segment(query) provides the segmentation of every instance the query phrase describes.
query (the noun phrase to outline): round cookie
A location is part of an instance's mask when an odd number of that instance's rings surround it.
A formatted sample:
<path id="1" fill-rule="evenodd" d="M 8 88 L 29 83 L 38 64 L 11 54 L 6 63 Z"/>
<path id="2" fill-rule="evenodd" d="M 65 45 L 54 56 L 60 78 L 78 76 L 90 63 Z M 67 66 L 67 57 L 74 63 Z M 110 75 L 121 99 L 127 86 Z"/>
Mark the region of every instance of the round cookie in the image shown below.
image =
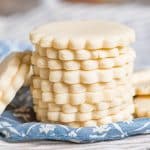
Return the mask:
<path id="1" fill-rule="evenodd" d="M 130 114 L 126 114 L 120 113 L 120 114 L 109 116 L 104 119 L 94 120 L 90 120 L 83 122 L 76 122 L 66 123 L 66 125 L 67 125 L 74 128 L 85 127 L 92 127 L 99 126 L 115 122 L 123 121 L 126 122 L 124 121 L 129 121 L 133 119 L 133 116 Z"/>
<path id="2" fill-rule="evenodd" d="M 25 52 L 19 53 L 15 52 L 11 54 L 8 57 L 2 61 L 0 65 L 0 114 L 3 113 L 3 112 L 7 106 L 13 99 L 15 96 L 17 92 L 25 83 L 29 82 L 30 78 L 30 60 L 31 52 Z"/>
<path id="3" fill-rule="evenodd" d="M 127 92 L 126 97 L 130 98 L 133 97 L 134 93 L 134 89 L 132 87 L 128 87 L 128 88 L 123 86 L 122 88 L 119 88 L 115 90 L 111 89 L 107 89 L 100 92 L 92 92 L 74 93 L 75 94 L 69 93 L 59 93 L 47 92 L 43 92 L 39 89 L 36 89 L 32 88 L 31 90 L 33 98 L 37 99 L 41 99 L 44 102 L 54 102 L 56 104 L 60 105 L 67 104 L 78 105 L 86 103 L 86 102 L 90 104 L 96 104 L 100 102 L 105 102 L 110 101 L 110 102 L 114 101 L 114 99 L 123 97 L 123 94 Z"/>
<path id="4" fill-rule="evenodd" d="M 128 85 L 128 79 L 129 81 L 131 77 L 128 77 L 128 76 L 119 80 L 114 80 L 111 82 L 98 83 L 90 84 L 71 84 L 69 85 L 62 82 L 59 82 L 53 83 L 48 80 L 41 79 L 39 76 L 32 76 L 32 87 L 35 89 L 41 89 L 41 91 L 46 92 L 51 92 L 53 91 L 55 93 L 82 93 L 87 91 L 88 92 L 93 92 L 100 91 L 104 89 L 116 89 L 118 87 Z"/>
<path id="5" fill-rule="evenodd" d="M 76 117 L 73 117 L 77 115 L 72 114 L 65 116 L 65 114 L 61 114 L 60 116 L 60 112 L 54 112 L 48 113 L 48 117 L 47 114 L 47 110 L 43 109 L 37 107 L 36 110 L 37 119 L 44 122 L 59 123 L 67 125 L 73 127 L 77 128 L 80 127 L 99 126 L 105 124 L 107 124 L 120 121 L 128 121 L 133 119 L 133 115 L 134 109 L 133 105 L 130 105 L 130 106 L 126 108 L 121 110 L 119 113 L 115 114 L 108 115 L 104 117 L 100 118 L 96 120 L 93 119 L 89 120 L 87 119 L 90 119 L 90 113 L 83 114 L 83 116 L 81 116 L 81 114 L 78 114 L 78 119 L 80 115 L 80 120 L 81 119 L 85 120 L 87 121 L 77 121 L 69 122 L 68 121 L 75 120 Z M 60 119 L 64 121 L 68 120 L 67 121 L 67 122 L 63 122 L 57 121 Z M 50 117 L 51 120 L 47 119 Z M 84 116 L 84 119 L 83 118 Z"/>
<path id="6" fill-rule="evenodd" d="M 80 49 L 78 50 L 85 49 L 95 49 L 106 48 L 123 47 L 128 45 L 132 43 L 135 39 L 135 34 L 133 30 L 126 26 L 121 24 L 104 21 L 65 21 L 67 22 L 62 22 L 52 23 L 36 28 L 31 32 L 30 37 L 31 40 L 33 44 L 38 44 L 42 47 L 53 47 L 57 49 Z"/>
<path id="7" fill-rule="evenodd" d="M 150 119 L 150 96 L 138 96 L 140 97 L 136 97 L 135 100 L 135 115 L 138 117 L 149 117 Z"/>
<path id="8" fill-rule="evenodd" d="M 115 67 L 119 67 L 127 64 L 128 63 L 132 63 L 134 60 L 135 56 L 135 52 L 132 50 L 131 49 L 128 53 L 122 54 L 117 57 L 112 58 L 94 59 L 76 60 L 70 59 L 72 58 L 66 55 L 67 60 L 55 59 L 50 59 L 46 57 L 41 56 L 38 54 L 34 54 L 32 57 L 32 64 L 35 65 L 40 68 L 49 68 L 51 70 L 86 70 L 104 69 L 109 69 Z M 84 53 L 83 55 L 85 56 Z"/>
<path id="9" fill-rule="evenodd" d="M 82 122 L 94 119 L 95 120 L 102 119 L 106 119 L 104 118 L 111 115 L 115 115 L 121 112 L 122 111 L 126 111 L 126 113 L 131 114 L 135 113 L 134 112 L 134 107 L 133 103 L 125 103 L 127 104 L 123 104 L 123 105 L 108 109 L 107 109 L 103 111 L 95 111 L 83 113 L 78 112 L 72 113 L 56 112 L 57 111 L 53 112 L 48 112 L 48 120 L 53 121 L 57 121 L 67 123 L 77 121 Z M 129 107 L 130 109 L 128 112 Z"/>
<path id="10" fill-rule="evenodd" d="M 133 64 L 131 63 L 129 64 L 127 64 L 121 67 L 112 68 L 110 69 L 105 69 L 87 70 L 75 70 L 71 71 L 61 70 L 52 70 L 45 68 L 38 68 L 40 78 L 46 80 L 48 80 L 53 83 L 59 82 L 63 82 L 67 84 L 80 84 L 78 83 L 87 84 L 93 84 L 99 82 L 111 82 L 115 79 L 119 79 L 124 78 L 127 76 L 130 76 L 132 73 L 133 68 Z M 37 70 L 33 70 L 34 72 Z M 33 69 L 35 69 L 34 67 Z"/>
<path id="11" fill-rule="evenodd" d="M 139 96 L 142 95 L 150 95 L 150 70 L 148 69 L 146 70 L 142 70 L 134 73 L 133 78 L 133 80 L 132 78 L 134 84 L 135 90 L 135 94 Z"/>

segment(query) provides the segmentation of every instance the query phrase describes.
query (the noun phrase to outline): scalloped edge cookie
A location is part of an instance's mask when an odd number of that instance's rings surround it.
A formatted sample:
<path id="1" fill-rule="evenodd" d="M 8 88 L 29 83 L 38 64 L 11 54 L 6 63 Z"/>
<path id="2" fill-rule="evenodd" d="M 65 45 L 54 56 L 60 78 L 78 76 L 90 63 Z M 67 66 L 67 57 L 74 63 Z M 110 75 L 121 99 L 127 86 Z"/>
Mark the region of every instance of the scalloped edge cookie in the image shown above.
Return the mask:
<path id="1" fill-rule="evenodd" d="M 42 47 L 52 47 L 58 49 L 97 49 L 106 48 L 123 47 L 128 45 L 134 42 L 135 40 L 135 35 L 134 31 L 130 28 L 124 25 L 117 23 L 106 21 L 67 21 L 65 22 L 57 22 L 51 23 L 35 28 L 30 34 L 30 39 L 33 44 L 38 44 Z"/>
<path id="2" fill-rule="evenodd" d="M 35 89 L 41 89 L 41 91 L 46 92 L 51 92 L 49 91 L 56 93 L 78 93 L 87 92 L 85 91 L 89 92 L 93 92 L 100 91 L 106 89 L 112 89 L 122 86 L 128 85 L 128 80 L 132 79 L 130 78 L 132 77 L 127 77 L 123 79 L 110 82 L 103 83 L 87 84 L 74 84 L 69 85 L 62 82 L 52 83 L 48 80 L 44 80 L 42 79 L 38 76 L 32 76 L 32 87 Z"/>
<path id="3" fill-rule="evenodd" d="M 137 98 L 136 96 L 134 103 L 135 101 L 135 115 L 138 117 L 149 117 L 150 119 L 150 96 L 138 96 Z"/>
<path id="4" fill-rule="evenodd" d="M 119 98 L 123 97 L 123 94 L 127 92 L 126 97 L 130 99 L 133 97 L 134 93 L 134 89 L 132 87 L 128 87 L 128 90 L 126 86 L 124 88 L 123 85 L 121 89 L 121 87 L 117 89 L 117 91 L 110 89 L 103 90 L 103 92 L 91 92 L 77 93 L 71 94 L 73 93 L 59 93 L 47 92 L 43 92 L 39 89 L 35 89 L 31 87 L 31 89 L 32 95 L 34 99 L 41 99 L 43 103 L 44 102 L 48 102 L 53 103 L 60 105 L 67 104 L 76 105 L 85 104 L 83 103 L 95 104 L 101 102 L 113 102 L 115 98 Z"/>
<path id="5" fill-rule="evenodd" d="M 91 114 L 92 113 L 78 113 L 78 115 L 74 114 L 66 114 L 58 112 L 52 112 L 47 114 L 46 110 L 41 108 L 36 107 L 36 118 L 40 121 L 55 123 L 59 123 L 67 125 L 73 127 L 82 127 L 91 126 L 95 126 L 112 123 L 112 122 L 123 121 L 132 120 L 133 118 L 132 114 L 133 114 L 135 109 L 133 104 L 131 104 L 127 107 L 126 108 L 124 104 L 124 106 L 125 108 L 122 107 L 122 110 L 120 106 L 120 111 L 117 113 L 110 113 L 109 110 L 104 112 L 101 112 L 102 116 L 99 116 L 99 119 L 92 120 L 89 118 L 93 118 Z M 71 121 L 73 120 L 78 120 L 77 119 L 80 120 L 81 121 Z M 63 121 L 57 121 L 61 119 Z M 118 107 L 117 109 L 119 109 Z M 78 118 L 76 119 L 74 118 Z"/>
<path id="6" fill-rule="evenodd" d="M 113 58 L 93 59 L 78 60 L 74 58 L 75 59 L 70 59 L 72 58 L 68 56 L 68 54 L 64 57 L 68 59 L 69 60 L 52 59 L 45 57 L 38 55 L 40 54 L 35 53 L 32 57 L 32 64 L 35 65 L 40 68 L 48 68 L 52 70 L 87 70 L 104 69 L 109 69 L 115 67 L 119 67 L 125 65 L 134 61 L 135 57 L 135 51 L 131 50 L 130 49 L 128 53 L 125 53 Z M 85 57 L 87 55 L 81 54 Z"/>
<path id="7" fill-rule="evenodd" d="M 150 95 L 150 69 L 145 69 L 147 70 L 142 70 L 137 72 L 133 74 L 133 82 L 135 89 L 135 94 L 138 95 Z"/>
<path id="8" fill-rule="evenodd" d="M 0 114 L 2 114 L 5 109 L 10 102 L 12 101 L 16 94 L 19 89 L 29 80 L 30 80 L 30 62 L 31 52 L 15 52 L 13 53 L 12 53 L 1 62 L 0 67 Z"/>

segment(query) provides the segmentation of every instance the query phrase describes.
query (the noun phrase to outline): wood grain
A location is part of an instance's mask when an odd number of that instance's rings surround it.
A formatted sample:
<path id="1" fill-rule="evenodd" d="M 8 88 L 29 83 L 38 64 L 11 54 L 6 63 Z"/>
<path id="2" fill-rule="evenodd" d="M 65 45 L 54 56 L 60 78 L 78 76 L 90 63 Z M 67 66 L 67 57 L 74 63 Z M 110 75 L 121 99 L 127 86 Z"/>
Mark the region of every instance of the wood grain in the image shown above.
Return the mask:
<path id="1" fill-rule="evenodd" d="M 142 136 L 137 136 L 131 137 L 124 139 L 115 141 L 103 142 L 94 143 L 88 144 L 77 144 L 65 142 L 55 141 L 38 141 L 34 142 L 16 143 L 7 143 L 3 141 L 0 141 L 0 150 L 8 150 L 12 149 L 17 150 L 61 150 L 98 150 L 102 149 L 107 150 L 150 150 L 150 135 L 140 135 Z"/>

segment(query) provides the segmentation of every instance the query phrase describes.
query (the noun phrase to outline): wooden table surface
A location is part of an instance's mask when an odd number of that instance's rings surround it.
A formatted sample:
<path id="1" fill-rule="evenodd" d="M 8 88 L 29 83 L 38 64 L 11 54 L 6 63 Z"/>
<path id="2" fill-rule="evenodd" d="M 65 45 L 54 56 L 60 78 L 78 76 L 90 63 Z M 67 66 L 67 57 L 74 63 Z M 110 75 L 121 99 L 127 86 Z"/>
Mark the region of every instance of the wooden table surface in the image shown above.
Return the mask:
<path id="1" fill-rule="evenodd" d="M 0 150 L 21 150 L 101 150 L 105 149 L 108 150 L 150 150 L 150 135 L 141 135 L 139 136 L 135 136 L 120 140 L 106 142 L 102 142 L 87 144 L 77 144 L 65 142 L 53 141 L 42 141 L 19 143 L 8 143 L 1 141 L 0 142 Z"/>

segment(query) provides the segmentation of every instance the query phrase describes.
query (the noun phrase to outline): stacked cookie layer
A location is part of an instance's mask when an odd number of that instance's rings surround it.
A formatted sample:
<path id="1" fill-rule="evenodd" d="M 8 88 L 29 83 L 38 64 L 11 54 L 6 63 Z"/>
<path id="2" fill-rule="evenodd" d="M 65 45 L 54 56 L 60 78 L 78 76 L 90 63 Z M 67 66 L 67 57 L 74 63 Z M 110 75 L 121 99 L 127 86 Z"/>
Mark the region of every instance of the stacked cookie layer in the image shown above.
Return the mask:
<path id="1" fill-rule="evenodd" d="M 150 70 L 141 70 L 143 71 L 136 72 L 133 77 L 134 84 L 135 88 L 135 113 L 137 117 L 150 117 Z"/>
<path id="2" fill-rule="evenodd" d="M 108 22 L 94 21 L 90 22 L 86 21 L 74 22 L 54 23 L 43 26 L 36 29 L 31 33 L 31 40 L 34 45 L 35 43 L 36 50 L 32 56 L 32 64 L 33 68 L 32 85 L 31 89 L 33 97 L 34 109 L 37 115 L 37 119 L 42 121 L 66 124 L 74 127 L 89 126 L 93 126 L 131 119 L 134 111 L 133 100 L 134 91 L 132 85 L 131 79 L 135 54 L 134 50 L 129 47 L 129 44 L 134 41 L 134 32 L 129 28 L 123 25 Z"/>
<path id="3" fill-rule="evenodd" d="M 24 85 L 29 85 L 30 83 L 30 79 L 32 72 L 30 65 L 31 64 L 30 59 L 31 61 L 31 54 L 33 54 L 29 51 L 27 52 L 14 52 L 7 56 L 0 64 L 0 102 L 0 114 L 2 114 L 5 109 L 8 105 L 12 101 L 16 94 L 19 89 Z"/>

